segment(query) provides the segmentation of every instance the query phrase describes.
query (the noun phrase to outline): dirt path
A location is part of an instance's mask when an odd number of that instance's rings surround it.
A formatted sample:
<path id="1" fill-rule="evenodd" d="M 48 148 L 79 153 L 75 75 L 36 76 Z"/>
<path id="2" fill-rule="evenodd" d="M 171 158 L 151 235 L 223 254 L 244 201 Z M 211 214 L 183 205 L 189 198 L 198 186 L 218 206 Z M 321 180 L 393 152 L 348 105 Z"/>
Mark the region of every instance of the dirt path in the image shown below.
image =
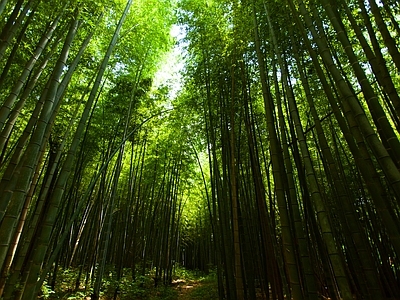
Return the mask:
<path id="1" fill-rule="evenodd" d="M 182 300 L 198 299 L 197 297 L 193 297 L 192 294 L 195 289 L 200 287 L 202 286 L 202 282 L 197 280 L 185 280 L 180 279 L 173 281 L 173 285 L 175 285 L 175 288 L 178 292 L 178 298 Z"/>
<path id="2" fill-rule="evenodd" d="M 175 287 L 174 287 L 178 292 L 178 299 L 185 300 L 204 300 L 208 299 L 210 300 L 215 299 L 219 299 L 215 295 L 209 292 L 214 289 L 212 288 L 210 282 L 206 282 L 201 280 L 185 280 L 179 279 L 172 282 Z"/>

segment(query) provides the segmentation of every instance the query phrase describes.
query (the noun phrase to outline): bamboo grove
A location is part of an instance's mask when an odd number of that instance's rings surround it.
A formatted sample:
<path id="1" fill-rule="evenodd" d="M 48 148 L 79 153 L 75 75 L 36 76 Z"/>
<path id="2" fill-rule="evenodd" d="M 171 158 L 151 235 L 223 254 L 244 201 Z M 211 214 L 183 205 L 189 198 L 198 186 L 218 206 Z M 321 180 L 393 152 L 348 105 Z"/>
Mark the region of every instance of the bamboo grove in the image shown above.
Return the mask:
<path id="1" fill-rule="evenodd" d="M 53 289 L 64 284 L 65 274 L 73 270 L 73 289 L 82 291 L 93 299 L 100 299 L 108 278 L 114 281 L 114 299 L 123 298 L 122 282 L 127 279 L 140 285 L 150 275 L 156 286 L 171 283 L 176 266 L 217 273 L 219 299 L 400 299 L 400 96 L 400 9 L 396 0 L 135 0 L 96 1 L 92 0 L 0 0 L 0 294 L 2 299 L 36 299 L 46 285 Z M 177 96 L 172 93 L 173 83 L 153 84 L 162 60 L 174 46 L 184 57 L 182 86 Z M 170 35 L 172 25 L 181 30 L 180 40 L 176 43 Z"/>

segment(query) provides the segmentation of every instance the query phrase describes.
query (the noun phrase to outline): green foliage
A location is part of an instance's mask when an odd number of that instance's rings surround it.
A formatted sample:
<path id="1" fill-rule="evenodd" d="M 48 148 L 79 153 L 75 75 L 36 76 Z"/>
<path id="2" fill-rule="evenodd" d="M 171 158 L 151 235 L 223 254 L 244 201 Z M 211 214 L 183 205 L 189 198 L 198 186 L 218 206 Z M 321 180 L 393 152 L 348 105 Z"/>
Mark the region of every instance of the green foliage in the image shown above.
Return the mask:
<path id="1" fill-rule="evenodd" d="M 178 279 L 184 280 L 186 284 L 191 286 L 190 292 L 188 294 L 188 299 L 204 299 L 209 300 L 218 299 L 218 292 L 217 277 L 216 272 L 213 268 L 208 274 L 198 270 L 189 270 L 181 267 L 177 267 L 175 271 L 175 277 Z"/>
<path id="2" fill-rule="evenodd" d="M 86 293 L 82 292 L 77 292 L 75 293 L 74 294 L 74 295 L 69 296 L 68 295 L 67 300 L 71 300 L 84 299 L 86 295 Z"/>
<path id="3" fill-rule="evenodd" d="M 33 263 L 31 256 L 19 257 L 26 250 L 19 244 L 9 267 L 22 275 L 8 286 L 25 289 L 23 274 L 47 274 L 44 268 L 53 266 L 53 255 L 66 268 L 57 270 L 54 292 L 47 282 L 42 285 L 40 297 L 44 299 L 81 299 L 92 294 L 93 275 L 102 278 L 101 299 L 112 299 L 117 292 L 119 299 L 177 299 L 179 287 L 190 285 L 191 289 L 185 290 L 192 299 L 217 299 L 216 275 L 185 269 L 178 264 L 207 271 L 210 264 L 219 263 L 219 279 L 226 278 L 226 290 L 234 289 L 234 269 L 244 271 L 243 281 L 250 291 L 256 280 L 265 280 L 266 292 L 287 286 L 294 290 L 297 283 L 306 284 L 305 276 L 320 268 L 315 277 L 326 285 L 325 276 L 334 282 L 349 275 L 355 291 L 369 280 L 351 274 L 382 267 L 374 274 L 383 277 L 372 282 L 396 286 L 391 280 L 400 272 L 389 274 L 390 266 L 380 265 L 399 254 L 397 227 L 384 222 L 392 219 L 398 224 L 399 209 L 391 183 L 396 183 L 398 197 L 400 179 L 390 182 L 379 167 L 387 165 L 369 144 L 375 130 L 383 133 L 376 141 L 384 146 L 384 134 L 391 131 L 376 125 L 366 95 L 361 89 L 352 67 L 359 61 L 368 74 L 364 84 L 371 84 L 392 126 L 399 131 L 400 122 L 381 82 L 392 80 L 396 89 L 400 84 L 396 65 L 388 66 L 389 74 L 379 77 L 369 67 L 368 57 L 358 39 L 365 33 L 368 43 L 373 43 L 358 8 L 365 1 L 304 1 L 305 8 L 314 20 L 305 27 L 306 14 L 298 10 L 302 1 L 137 0 L 133 3 L 107 67 L 82 141 L 67 186 L 60 185 L 56 178 L 63 178 L 68 173 L 62 168 L 84 106 L 126 0 L 35 1 L 33 19 L 24 18 L 25 29 L 11 40 L 0 63 L 1 70 L 8 61 L 12 63 L 0 89 L 0 100 L 5 100 L 53 19 L 62 13 L 58 26 L 29 76 L 30 81 L 45 57 L 49 54 L 49 61 L 24 104 L 17 121 L 2 150 L 1 188 L 13 201 L 1 208 L 8 221 L 0 221 L 2 232 L 10 232 L 8 241 L 0 249 L 3 259 L 14 251 L 11 241 L 22 240 L 28 249 L 42 249 L 37 243 L 43 243 L 42 261 Z M 93 35 L 60 103 L 51 113 L 58 116 L 47 125 L 51 130 L 50 142 L 44 138 L 36 142 L 36 128 L 43 128 L 44 121 L 23 133 L 35 107 L 47 114 L 37 103 L 46 94 L 46 84 L 57 62 L 70 20 L 79 17 L 80 24 L 64 69 L 66 73 L 86 37 Z M 176 23 L 182 27 L 184 37 L 179 46 L 187 60 L 183 73 L 185 85 L 176 99 L 172 99 L 168 84 L 156 84 L 155 75 L 163 58 L 175 42 L 170 35 L 170 27 Z M 331 3 L 357 57 L 352 63 L 340 42 L 324 3 Z M 377 44 L 373 50 L 389 63 L 392 54 L 387 49 L 388 37 L 382 36 L 381 28 L 367 6 L 367 14 L 377 29 Z M 328 252 L 344 259 L 345 275 L 324 274 L 323 266 L 338 267 L 327 257 L 325 246 L 334 245 Z M 237 202 L 239 209 L 240 253 L 233 253 L 232 233 L 237 220 L 233 207 Z M 27 156 L 40 146 L 42 155 L 28 167 L 36 172 L 26 177 L 20 168 L 34 159 Z M 394 1 L 387 0 L 381 11 L 390 25 L 390 9 L 399 16 Z M 309 31 L 314 27 L 329 44 L 325 50 L 320 47 Z M 59 206 L 53 205 L 52 192 L 62 186 L 64 195 Z M 178 286 L 155 286 L 155 278 L 165 281 L 180 279 Z M 363 107 L 359 113 L 345 107 L 352 98 Z M 66 147 L 60 153 L 60 165 L 53 164 L 54 155 L 63 141 Z M 357 23 L 353 27 L 344 10 L 349 4 Z M 104 252 L 109 265 L 104 273 L 98 266 Z M 234 254 L 241 254 L 243 266 L 232 267 Z M 47 227 L 52 229 L 49 238 L 34 240 Z M 290 272 L 291 267 L 303 264 L 309 267 L 309 271 Z M 356 237 L 364 236 L 365 231 L 366 242 L 359 252 Z M 57 217 L 51 227 L 45 221 L 50 211 Z M 21 238 L 14 233 L 20 216 L 26 216 L 21 220 Z M 282 278 L 252 278 L 271 274 L 269 267 Z M 362 260 L 373 264 L 360 267 L 351 264 Z M 373 217 L 382 226 L 364 225 Z M 322 58 L 330 53 L 334 56 L 332 65 Z M 389 29 L 398 41 L 399 26 Z M 331 68 L 337 68 L 342 81 L 336 80 Z M 4 15 L 9 15 L 14 4 L 9 1 Z M 16 142 L 25 138 L 30 143 L 16 147 Z M 369 121 L 373 127 L 370 135 L 364 128 Z M 318 52 L 313 65 L 311 48 Z M 316 203 L 325 204 L 327 209 L 316 209 Z M 321 83 L 325 77 L 332 92 Z M 55 173 L 48 188 L 43 185 Z M 333 243 L 323 240 L 331 233 Z M 334 230 L 321 226 L 330 222 Z M 360 121 L 364 111 L 367 116 L 364 123 Z M 394 212 L 385 216 L 380 213 L 385 210 Z M 17 50 L 14 57 L 10 56 L 13 46 Z M 25 150 L 11 159 L 19 148 Z M 30 272 L 40 265 L 40 272 Z M 362 35 L 356 32 L 358 22 Z M 125 141 L 126 133 L 134 133 Z M 111 227 L 105 226 L 109 216 Z M 288 84 L 284 83 L 287 68 Z M 22 210 L 25 202 L 29 211 Z M 63 248 L 56 254 L 57 245 Z M 278 124 L 278 110 L 282 121 Z M 7 17 L 0 22 L 4 27 Z M 355 144 L 352 151 L 349 140 Z"/>
<path id="4" fill-rule="evenodd" d="M 131 269 L 124 269 L 124 276 L 118 281 L 112 271 L 103 278 L 102 299 L 113 299 L 116 292 L 118 299 L 122 300 L 135 299 L 155 299 L 172 300 L 179 299 L 179 289 L 186 289 L 187 285 L 191 287 L 188 291 L 188 299 L 218 299 L 217 280 L 215 270 L 208 274 L 197 270 L 189 270 L 179 266 L 174 267 L 174 280 L 178 280 L 181 286 L 174 285 L 170 286 L 161 285 L 154 287 L 153 272 L 149 271 L 146 276 L 139 275 L 133 280 L 131 274 Z M 85 289 L 82 285 L 78 290 L 74 290 L 79 270 L 75 269 L 71 269 L 61 270 L 60 268 L 57 279 L 56 291 L 53 291 L 46 283 L 42 286 L 40 299 L 66 299 L 70 300 L 79 299 L 83 299 L 89 296 L 92 292 L 90 288 Z"/>
<path id="5" fill-rule="evenodd" d="M 50 299 L 53 293 L 54 295 L 55 293 L 47 283 L 48 282 L 44 282 L 42 286 L 41 287 L 41 295 L 37 298 L 44 299 Z"/>
<path id="6" fill-rule="evenodd" d="M 206 300 L 210 300 L 219 299 L 218 292 L 217 279 L 215 275 L 214 274 L 209 276 L 208 276 L 202 280 L 199 281 L 199 285 L 192 291 L 191 296 L 190 294 L 191 299 Z"/>

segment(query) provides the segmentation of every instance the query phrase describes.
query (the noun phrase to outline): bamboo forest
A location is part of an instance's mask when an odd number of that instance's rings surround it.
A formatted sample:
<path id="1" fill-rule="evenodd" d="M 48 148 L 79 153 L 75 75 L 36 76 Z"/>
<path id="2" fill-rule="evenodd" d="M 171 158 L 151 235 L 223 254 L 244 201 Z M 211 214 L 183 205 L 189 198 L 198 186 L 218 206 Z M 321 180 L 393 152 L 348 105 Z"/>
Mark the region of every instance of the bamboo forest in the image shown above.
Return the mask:
<path id="1" fill-rule="evenodd" d="M 0 300 L 65 299 L 170 299 L 288 300 L 317 299 L 400 299 L 400 5 L 398 0 L 0 0 Z"/>

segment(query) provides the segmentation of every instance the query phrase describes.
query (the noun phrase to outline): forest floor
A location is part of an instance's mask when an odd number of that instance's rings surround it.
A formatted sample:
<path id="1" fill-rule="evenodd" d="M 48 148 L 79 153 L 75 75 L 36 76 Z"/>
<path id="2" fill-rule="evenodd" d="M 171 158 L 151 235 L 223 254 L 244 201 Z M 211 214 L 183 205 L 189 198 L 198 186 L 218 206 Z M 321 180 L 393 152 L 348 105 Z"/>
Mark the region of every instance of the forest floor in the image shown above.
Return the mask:
<path id="1" fill-rule="evenodd" d="M 218 299 L 218 294 L 216 285 L 215 281 L 210 280 L 206 278 L 202 280 L 196 279 L 191 280 L 177 279 L 172 282 L 174 288 L 178 293 L 178 299 L 182 300 L 199 299 L 206 299 L 210 300 L 214 299 Z"/>
<path id="2" fill-rule="evenodd" d="M 115 294 L 116 286 L 111 278 L 105 278 L 101 295 L 99 300 L 110 300 L 114 299 L 121 300 L 188 300 L 211 300 L 218 299 L 218 290 L 217 279 L 215 273 L 205 274 L 201 274 L 197 272 L 180 269 L 175 275 L 171 285 L 159 285 L 154 288 L 154 282 L 151 276 L 142 276 L 139 281 L 134 282 L 128 277 L 124 277 L 121 281 L 118 288 L 119 292 Z M 91 290 L 85 290 L 83 286 L 77 290 L 73 290 L 76 272 L 70 271 L 66 271 L 59 279 L 59 283 L 53 291 L 46 284 L 42 289 L 42 293 L 39 298 L 49 300 L 72 300 L 76 299 L 91 300 Z"/>

